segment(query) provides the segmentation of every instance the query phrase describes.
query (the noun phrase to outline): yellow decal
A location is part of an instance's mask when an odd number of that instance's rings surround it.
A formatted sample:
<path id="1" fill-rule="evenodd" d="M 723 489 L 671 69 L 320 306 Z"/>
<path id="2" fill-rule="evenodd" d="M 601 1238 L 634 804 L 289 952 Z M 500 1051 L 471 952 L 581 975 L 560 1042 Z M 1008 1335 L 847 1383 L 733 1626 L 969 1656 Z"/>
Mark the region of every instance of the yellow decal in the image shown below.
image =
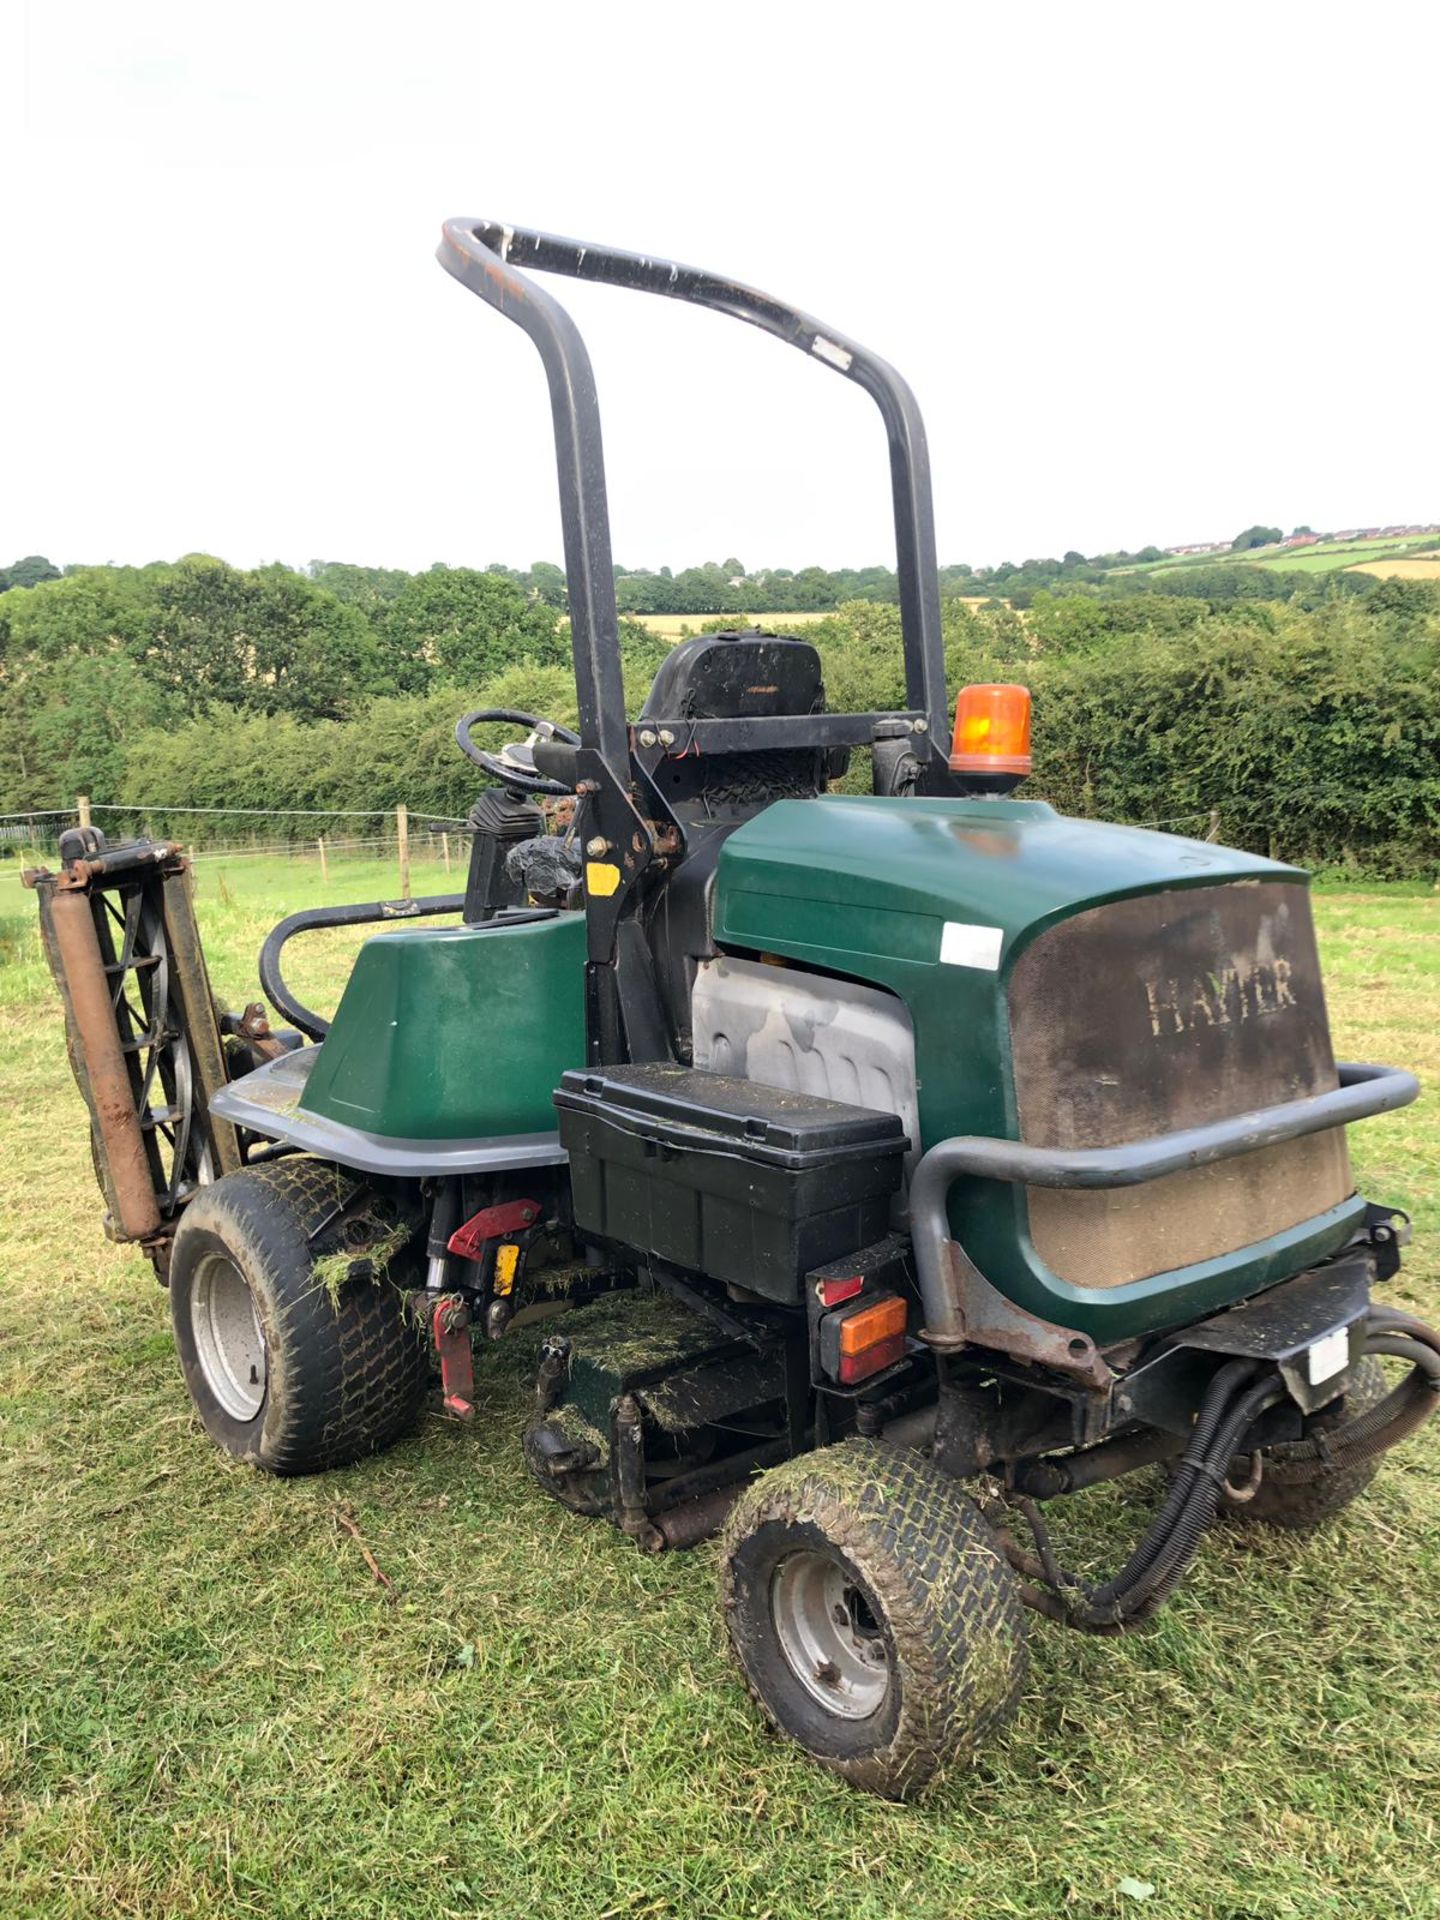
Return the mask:
<path id="1" fill-rule="evenodd" d="M 616 864 L 592 861 L 586 863 L 586 887 L 589 894 L 598 897 L 610 897 L 618 890 L 620 883 L 620 870 Z"/>
<path id="2" fill-rule="evenodd" d="M 514 1243 L 502 1243 L 496 1250 L 493 1289 L 497 1297 L 508 1297 L 513 1291 L 520 1248 Z"/>

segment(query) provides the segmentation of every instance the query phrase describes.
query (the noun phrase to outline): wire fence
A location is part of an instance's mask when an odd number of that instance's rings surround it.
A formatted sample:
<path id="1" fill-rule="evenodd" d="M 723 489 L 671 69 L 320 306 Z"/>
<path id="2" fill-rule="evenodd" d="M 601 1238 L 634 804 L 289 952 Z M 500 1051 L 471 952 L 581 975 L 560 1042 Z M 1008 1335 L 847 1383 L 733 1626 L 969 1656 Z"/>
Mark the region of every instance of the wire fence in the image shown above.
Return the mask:
<path id="1" fill-rule="evenodd" d="M 112 842 L 139 837 L 177 842 L 199 870 L 221 862 L 270 860 L 318 867 L 323 885 L 330 863 L 361 860 L 395 864 L 400 897 L 410 896 L 410 868 L 423 864 L 447 871 L 464 870 L 469 858 L 469 830 L 455 818 L 399 806 L 393 809 L 278 809 L 157 805 L 121 806 L 78 796 L 73 807 L 0 814 L 0 881 L 18 885 L 25 869 L 59 864 L 59 839 L 69 828 L 95 826 Z"/>
<path id="2" fill-rule="evenodd" d="M 463 873 L 469 858 L 470 831 L 461 820 L 400 806 L 392 810 L 263 808 L 154 805 L 123 806 L 78 796 L 73 807 L 0 814 L 0 884 L 18 885 L 24 869 L 58 864 L 60 836 L 70 827 L 95 825 L 113 840 L 143 836 L 178 842 L 199 871 L 221 862 L 270 860 L 317 867 L 322 888 L 328 881 L 330 863 L 363 860 L 395 864 L 400 898 L 411 896 L 411 868 L 420 864 Z M 1215 841 L 1221 837 L 1220 811 L 1203 809 L 1190 814 L 1126 824 L 1179 832 L 1185 837 Z M 250 830 L 234 831 L 242 820 Z"/>

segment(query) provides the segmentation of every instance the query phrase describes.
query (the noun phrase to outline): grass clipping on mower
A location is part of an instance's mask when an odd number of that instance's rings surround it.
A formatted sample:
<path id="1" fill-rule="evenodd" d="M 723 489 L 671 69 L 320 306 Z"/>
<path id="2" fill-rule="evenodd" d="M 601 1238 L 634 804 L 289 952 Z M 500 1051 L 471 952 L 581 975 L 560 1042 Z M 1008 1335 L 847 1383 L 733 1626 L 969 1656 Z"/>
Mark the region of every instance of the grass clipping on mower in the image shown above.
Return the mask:
<path id="1" fill-rule="evenodd" d="M 403 1221 L 387 1228 L 376 1220 L 362 1223 L 376 1228 L 376 1239 L 345 1247 L 317 1258 L 312 1267 L 312 1279 L 315 1286 L 326 1293 L 333 1310 L 339 1311 L 341 1289 L 352 1281 L 380 1282 L 388 1277 L 390 1261 L 407 1245 L 414 1229 Z"/>

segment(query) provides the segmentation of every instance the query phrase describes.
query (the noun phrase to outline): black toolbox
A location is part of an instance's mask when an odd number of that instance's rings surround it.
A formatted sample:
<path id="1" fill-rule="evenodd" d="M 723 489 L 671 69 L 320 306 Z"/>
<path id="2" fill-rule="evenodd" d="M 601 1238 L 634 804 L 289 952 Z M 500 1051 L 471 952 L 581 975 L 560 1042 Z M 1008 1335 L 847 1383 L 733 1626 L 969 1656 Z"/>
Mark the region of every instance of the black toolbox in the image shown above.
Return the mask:
<path id="1" fill-rule="evenodd" d="M 664 1063 L 569 1071 L 555 1095 L 561 1141 L 569 1156 L 575 1225 L 581 1234 L 639 1249 L 675 1266 L 746 1287 L 776 1302 L 797 1303 L 805 1272 L 879 1240 L 887 1231 L 890 1196 L 899 1188 L 908 1142 L 898 1116 L 713 1073 Z"/>

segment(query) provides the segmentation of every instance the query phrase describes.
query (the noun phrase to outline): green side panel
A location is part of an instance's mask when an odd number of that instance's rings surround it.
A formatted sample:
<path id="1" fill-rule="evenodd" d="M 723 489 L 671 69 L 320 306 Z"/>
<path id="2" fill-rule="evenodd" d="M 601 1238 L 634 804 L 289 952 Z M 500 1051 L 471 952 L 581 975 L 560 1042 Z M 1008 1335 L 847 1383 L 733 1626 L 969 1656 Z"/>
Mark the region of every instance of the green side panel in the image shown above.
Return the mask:
<path id="1" fill-rule="evenodd" d="M 998 800 L 892 799 L 837 795 L 777 802 L 729 836 L 719 861 L 715 909 L 715 938 L 726 947 L 774 954 L 886 987 L 906 1002 L 915 1028 L 922 1146 L 960 1134 L 1020 1137 L 1011 1072 L 1007 995 L 1010 969 L 1029 941 L 1059 919 L 1130 895 L 1259 879 L 1307 885 L 1305 873 L 1249 854 L 1156 832 L 1064 818 L 1044 803 Z M 961 1181 L 951 1191 L 951 1229 L 992 1282 L 1029 1311 L 1108 1341 L 1191 1320 L 1329 1255 L 1353 1230 L 1360 1202 L 1228 1258 L 1101 1292 L 1067 1285 L 1045 1267 L 1030 1242 L 1023 1190 L 995 1182 Z M 944 964 L 940 948 L 947 923 L 959 923 L 962 946 L 989 931 L 994 965 Z"/>
<path id="2" fill-rule="evenodd" d="M 554 1130 L 552 1095 L 564 1071 L 585 1063 L 584 978 L 586 943 L 584 914 L 576 912 L 547 920 L 486 928 L 414 928 L 374 937 L 362 947 L 301 1102 L 305 1111 L 385 1136 L 423 1140 L 501 1136 Z"/>

